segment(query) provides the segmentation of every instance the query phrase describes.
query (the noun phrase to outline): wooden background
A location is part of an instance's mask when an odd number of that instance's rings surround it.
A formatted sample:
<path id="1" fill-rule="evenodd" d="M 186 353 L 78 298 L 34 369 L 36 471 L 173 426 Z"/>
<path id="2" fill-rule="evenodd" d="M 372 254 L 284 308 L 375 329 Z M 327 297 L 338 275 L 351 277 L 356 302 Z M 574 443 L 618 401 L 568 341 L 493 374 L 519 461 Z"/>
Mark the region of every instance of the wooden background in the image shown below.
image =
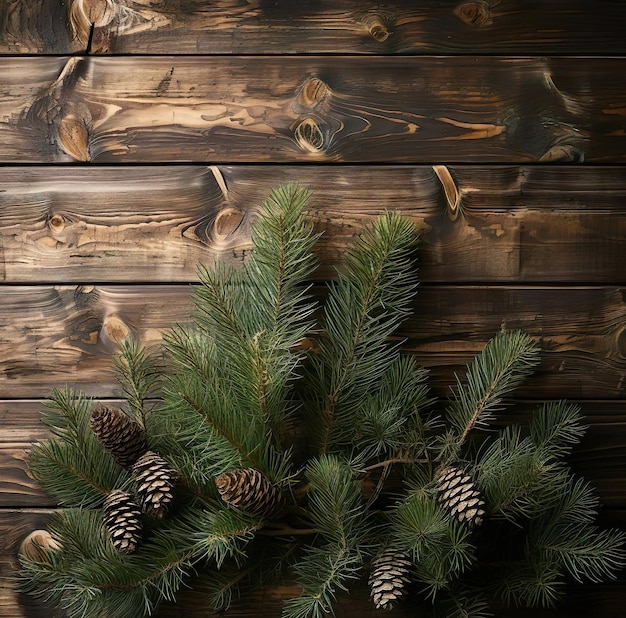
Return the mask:
<path id="1" fill-rule="evenodd" d="M 404 327 L 409 346 L 430 369 L 437 392 L 443 395 L 452 376 L 504 324 L 540 337 L 544 353 L 540 369 L 518 393 L 521 414 L 537 398 L 568 398 L 581 403 L 591 429 L 571 461 L 596 486 L 605 506 L 602 518 L 607 525 L 626 526 L 626 3 L 619 0 L 477 0 L 473 2 L 330 0 L 2 0 L 0 7 L 0 595 L 0 615 L 6 618 L 49 617 L 49 611 L 13 592 L 10 580 L 20 539 L 44 523 L 55 505 L 28 476 L 24 452 L 31 441 L 46 437 L 38 413 L 51 388 L 69 383 L 97 398 L 114 399 L 121 395 L 109 368 L 118 341 L 132 331 L 148 344 L 158 344 L 163 329 L 186 318 L 197 261 L 241 260 L 249 246 L 249 223 L 262 199 L 280 182 L 294 179 L 313 190 L 312 214 L 325 233 L 320 280 L 329 277 L 348 240 L 382 209 L 399 209 L 424 227 L 416 316 Z M 501 611 L 498 616 L 609 617 L 625 615 L 626 575 L 615 584 L 575 588 L 560 612 Z M 272 589 L 233 608 L 232 616 L 277 618 L 286 589 Z M 203 600 L 189 593 L 178 607 L 165 607 L 160 616 L 206 616 Z M 365 590 L 340 605 L 339 616 L 374 616 Z"/>

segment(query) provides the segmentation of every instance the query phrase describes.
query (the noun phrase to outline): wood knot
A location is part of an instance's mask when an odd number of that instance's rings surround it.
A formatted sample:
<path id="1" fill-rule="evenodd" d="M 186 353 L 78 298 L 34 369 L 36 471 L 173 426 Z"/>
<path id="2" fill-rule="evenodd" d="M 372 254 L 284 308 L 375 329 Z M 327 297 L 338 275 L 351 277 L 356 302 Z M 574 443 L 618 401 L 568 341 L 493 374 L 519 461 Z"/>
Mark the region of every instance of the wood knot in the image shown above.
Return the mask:
<path id="1" fill-rule="evenodd" d="M 48 220 L 48 225 L 52 233 L 56 234 L 60 234 L 64 230 L 66 223 L 64 217 L 58 213 L 51 216 Z"/>
<path id="2" fill-rule="evenodd" d="M 392 33 L 391 30 L 395 23 L 395 17 L 388 13 L 375 11 L 365 14 L 361 19 L 361 23 L 368 31 L 371 37 L 380 43 L 386 41 Z"/>
<path id="3" fill-rule="evenodd" d="M 311 118 L 305 118 L 299 123 L 294 132 L 295 138 L 299 146 L 305 151 L 315 153 L 321 152 L 324 148 L 324 135 L 317 122 Z"/>
<path id="4" fill-rule="evenodd" d="M 468 25 L 475 28 L 480 28 L 492 23 L 490 6 L 488 2 L 484 0 L 478 0 L 471 2 L 466 2 L 459 5 L 455 8 L 454 13 L 459 19 Z"/>
<path id="5" fill-rule="evenodd" d="M 219 240 L 222 240 L 235 233 L 240 226 L 243 220 L 243 212 L 234 208 L 226 208 L 219 213 L 214 222 L 214 237 Z"/>
<path id="6" fill-rule="evenodd" d="M 60 120 L 57 127 L 57 136 L 59 144 L 65 153 L 77 161 L 86 162 L 91 160 L 89 149 L 89 131 L 84 121 L 73 114 L 69 114 Z"/>
<path id="7" fill-rule="evenodd" d="M 326 83 L 320 79 L 315 77 L 307 79 L 301 88 L 297 98 L 297 102 L 304 107 L 313 108 L 320 104 L 329 94 L 330 90 Z"/>
<path id="8" fill-rule="evenodd" d="M 441 165 L 433 165 L 433 170 L 437 176 L 442 186 L 446 200 L 448 217 L 453 221 L 457 219 L 461 211 L 461 195 L 457 185 L 448 167 Z"/>
<path id="9" fill-rule="evenodd" d="M 99 295 L 94 285 L 78 285 L 74 292 L 74 301 L 77 309 L 82 309 L 86 308 L 91 304 L 98 299 Z M 101 329 L 98 325 L 98 331 Z"/>
<path id="10" fill-rule="evenodd" d="M 52 536 L 48 531 L 43 530 L 35 530 L 25 537 L 21 543 L 18 552 L 19 556 L 33 562 L 41 562 L 39 563 L 51 562 L 50 552 L 60 550 L 61 546 Z"/>
<path id="11" fill-rule="evenodd" d="M 557 144 L 544 153 L 539 159 L 540 162 L 548 163 L 555 162 L 569 162 L 582 163 L 584 159 L 584 152 L 573 145 L 569 144 Z"/>
<path id="12" fill-rule="evenodd" d="M 118 317 L 114 315 L 109 315 L 104 319 L 100 334 L 101 339 L 107 349 L 115 349 L 128 338 L 131 333 L 130 329 L 126 323 Z"/>
<path id="13" fill-rule="evenodd" d="M 68 4 L 68 16 L 70 25 L 74 35 L 82 44 L 87 44 L 89 38 L 92 25 L 96 27 L 103 27 L 108 25 L 116 16 L 116 7 L 113 0 L 71 0 Z"/>

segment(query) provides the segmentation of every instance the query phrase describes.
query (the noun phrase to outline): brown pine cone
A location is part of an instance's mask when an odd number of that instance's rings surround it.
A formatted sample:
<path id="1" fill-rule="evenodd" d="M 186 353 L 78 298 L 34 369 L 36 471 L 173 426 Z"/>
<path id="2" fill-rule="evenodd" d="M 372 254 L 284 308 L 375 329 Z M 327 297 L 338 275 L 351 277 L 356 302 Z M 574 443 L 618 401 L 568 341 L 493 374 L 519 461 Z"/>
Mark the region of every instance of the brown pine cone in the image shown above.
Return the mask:
<path id="1" fill-rule="evenodd" d="M 103 505 L 104 523 L 113 546 L 122 554 L 130 554 L 136 550 L 141 540 L 142 528 L 141 511 L 129 493 L 118 489 L 109 493 Z"/>
<path id="2" fill-rule="evenodd" d="M 143 427 L 120 409 L 97 406 L 92 410 L 90 422 L 91 428 L 99 441 L 121 466 L 130 468 L 135 462 L 147 449 L 146 435 Z"/>
<path id="3" fill-rule="evenodd" d="M 178 474 L 172 469 L 167 461 L 152 451 L 148 451 L 140 457 L 134 465 L 132 471 L 135 482 L 136 492 L 141 510 L 146 514 L 162 518 L 170 507 L 174 497 L 174 487 L 178 479 Z"/>
<path id="4" fill-rule="evenodd" d="M 230 470 L 216 477 L 215 481 L 219 493 L 224 502 L 236 507 L 245 512 L 255 516 L 267 518 L 274 516 L 283 508 L 284 503 L 281 491 L 273 485 L 266 475 L 254 468 L 243 468 Z"/>
<path id="5" fill-rule="evenodd" d="M 376 609 L 391 609 L 395 606 L 396 602 L 405 596 L 410 579 L 410 572 L 413 564 L 403 552 L 393 549 L 387 549 L 381 556 L 372 562 L 368 582 L 370 589 L 370 593 Z"/>

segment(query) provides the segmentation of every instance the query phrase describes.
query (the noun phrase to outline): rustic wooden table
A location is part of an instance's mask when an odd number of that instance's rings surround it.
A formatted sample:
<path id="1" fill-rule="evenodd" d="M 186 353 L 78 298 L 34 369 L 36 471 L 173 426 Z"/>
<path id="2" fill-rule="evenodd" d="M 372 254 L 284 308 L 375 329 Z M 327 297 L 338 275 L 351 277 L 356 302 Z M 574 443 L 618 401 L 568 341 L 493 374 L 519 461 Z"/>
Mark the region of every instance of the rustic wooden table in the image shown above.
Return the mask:
<path id="1" fill-rule="evenodd" d="M 543 349 L 542 367 L 519 392 L 521 416 L 536 399 L 567 398 L 581 403 L 591 429 L 571 461 L 599 489 L 607 524 L 626 525 L 626 3 L 609 0 L 477 0 L 473 2 L 390 0 L 383 5 L 363 0 L 176 0 L 4 0 L 0 6 L 0 520 L 0 615 L 6 618 L 50 616 L 49 610 L 14 592 L 11 580 L 20 539 L 44 524 L 56 505 L 28 475 L 24 454 L 30 442 L 47 436 L 38 414 L 51 390 L 69 383 L 107 402 L 122 395 L 110 369 L 117 343 L 132 331 L 147 345 L 158 344 L 163 330 L 188 316 L 189 283 L 196 281 L 196 264 L 217 258 L 240 262 L 248 248 L 250 223 L 261 200 L 281 181 L 296 180 L 313 190 L 312 217 L 324 231 L 319 283 L 328 279 L 348 240 L 382 209 L 398 209 L 422 226 L 421 283 L 415 318 L 404 327 L 408 346 L 432 372 L 435 391 L 443 396 L 454 373 L 504 324 L 540 337 Z M 500 611 L 499 617 L 548 616 L 609 618 L 625 615 L 626 577 L 616 583 L 575 589 L 561 612 Z M 233 607 L 232 616 L 279 617 L 281 601 L 292 589 L 272 588 Z M 178 607 L 164 607 L 160 616 L 205 616 L 204 599 L 187 593 Z M 374 616 L 365 589 L 340 604 L 339 616 Z M 387 616 L 411 616 L 407 607 Z"/>

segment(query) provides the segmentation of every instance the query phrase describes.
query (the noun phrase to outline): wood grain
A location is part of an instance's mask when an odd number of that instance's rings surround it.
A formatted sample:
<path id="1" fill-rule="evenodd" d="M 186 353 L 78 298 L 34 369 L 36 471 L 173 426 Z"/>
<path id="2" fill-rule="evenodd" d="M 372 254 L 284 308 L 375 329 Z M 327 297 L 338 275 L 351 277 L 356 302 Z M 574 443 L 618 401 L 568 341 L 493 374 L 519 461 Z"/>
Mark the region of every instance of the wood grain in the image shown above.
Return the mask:
<path id="1" fill-rule="evenodd" d="M 121 53 L 178 54 L 278 54 L 303 53 L 416 54 L 428 53 L 583 54 L 618 54 L 626 52 L 622 29 L 626 20 L 626 14 L 621 3 L 608 0 L 572 0 L 565 5 L 560 1 L 488 0 L 439 2 L 435 0 L 390 0 L 381 5 L 367 0 L 283 0 L 278 2 L 223 0 L 178 0 L 174 3 L 157 0 L 67 0 L 64 5 L 56 0 L 5 0 L 0 9 L 0 53 L 25 53 L 56 54 L 86 52 L 92 22 L 95 27 L 90 53 L 95 54 Z"/>
<path id="2" fill-rule="evenodd" d="M 353 236 L 385 208 L 410 216 L 423 231 L 420 255 L 420 276 L 423 282 L 471 283 L 476 282 L 514 283 L 518 282 L 603 283 L 624 282 L 626 255 L 626 218 L 623 205 L 626 194 L 626 167 L 491 166 L 446 166 L 458 197 L 458 212 L 452 213 L 443 186 L 433 166 L 244 166 L 82 167 L 0 167 L 0 279 L 7 283 L 99 282 L 195 282 L 197 262 L 239 261 L 250 246 L 250 226 L 259 206 L 274 186 L 293 180 L 312 190 L 310 214 L 323 234 L 318 247 L 322 263 L 317 278 L 327 279 Z"/>
<path id="3" fill-rule="evenodd" d="M 588 287 L 430 286 L 422 285 L 418 294 L 414 317 L 407 321 L 399 335 L 407 338 L 406 348 L 415 354 L 420 362 L 431 369 L 433 386 L 441 394 L 446 393 L 455 371 L 462 371 L 463 367 L 504 324 L 510 329 L 520 328 L 540 338 L 543 350 L 542 364 L 536 373 L 519 391 L 521 397 L 623 399 L 626 395 L 626 290 L 616 287 Z M 9 286 L 4 289 L 0 313 L 0 390 L 5 398 L 29 398 L 47 396 L 52 388 L 71 383 L 91 395 L 100 397 L 121 396 L 121 390 L 114 380 L 111 368 L 111 354 L 116 353 L 119 339 L 132 332 L 149 346 L 159 344 L 163 330 L 186 319 L 190 311 L 190 287 L 169 285 L 141 286 L 59 286 Z"/>
<path id="4" fill-rule="evenodd" d="M 626 59 L 619 58 L 367 57 L 214 57 L 210 62 L 198 57 L 91 57 L 7 58 L 0 81 L 7 94 L 0 100 L 0 162 L 279 162 L 401 162 L 406 163 L 519 162 L 626 162 L 626 90 L 621 76 L 626 71 Z"/>

